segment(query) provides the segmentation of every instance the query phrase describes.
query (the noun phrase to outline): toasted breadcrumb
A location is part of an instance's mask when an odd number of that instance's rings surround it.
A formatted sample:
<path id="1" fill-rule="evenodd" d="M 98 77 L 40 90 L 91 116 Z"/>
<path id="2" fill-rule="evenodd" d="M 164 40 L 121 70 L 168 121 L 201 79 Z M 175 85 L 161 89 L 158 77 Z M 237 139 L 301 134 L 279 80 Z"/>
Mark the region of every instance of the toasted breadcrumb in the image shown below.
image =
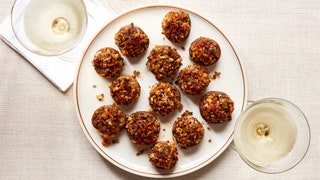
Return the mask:
<path id="1" fill-rule="evenodd" d="M 177 164 L 178 160 L 178 152 L 177 147 L 176 147 L 174 142 L 164 141 L 163 142 L 159 142 L 155 144 L 151 150 L 149 152 L 148 157 L 149 155 L 149 160 L 152 164 L 154 167 L 162 169 L 171 169 Z"/>

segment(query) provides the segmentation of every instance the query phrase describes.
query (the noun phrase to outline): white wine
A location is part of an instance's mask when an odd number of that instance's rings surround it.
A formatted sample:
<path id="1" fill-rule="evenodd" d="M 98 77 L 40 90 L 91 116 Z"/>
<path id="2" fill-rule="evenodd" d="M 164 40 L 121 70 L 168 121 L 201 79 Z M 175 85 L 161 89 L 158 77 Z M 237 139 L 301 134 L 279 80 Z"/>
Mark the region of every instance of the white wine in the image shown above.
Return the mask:
<path id="1" fill-rule="evenodd" d="M 28 39 L 28 43 L 25 43 L 26 46 L 31 46 L 33 51 L 39 54 L 46 55 L 58 54 L 65 52 L 75 46 L 75 45 L 81 38 L 84 34 L 86 29 L 87 21 L 87 14 L 85 6 L 82 0 L 31 0 L 25 9 L 25 11 L 22 22 L 23 22 L 23 30 L 25 34 L 25 38 Z"/>
<path id="2" fill-rule="evenodd" d="M 311 135 L 310 134 L 310 128 L 307 120 L 302 111 L 297 106 L 290 102 L 279 98 L 266 98 L 253 103 L 240 114 L 235 125 L 234 138 L 234 143 L 239 154 L 246 163 L 253 168 L 262 172 L 271 173 L 278 173 L 283 172 L 292 168 L 296 165 L 303 159 L 307 152 L 310 144 Z"/>
<path id="3" fill-rule="evenodd" d="M 86 11 L 81 3 L 83 1 L 75 0 L 34 0 L 30 2 L 25 14 L 24 20 L 25 33 L 32 43 L 41 48 L 50 51 L 63 51 L 76 43 L 79 39 L 82 32 L 83 24 L 83 20 L 86 19 Z"/>
<path id="4" fill-rule="evenodd" d="M 272 163 L 280 160 L 286 156 L 293 148 L 295 144 L 297 136 L 297 129 L 295 121 L 291 115 L 287 112 L 281 104 L 270 102 L 263 103 L 257 104 L 247 110 L 238 120 L 239 125 L 235 128 L 239 128 L 236 134 L 235 141 L 237 148 L 238 152 L 248 161 L 258 166 L 267 166 Z"/>

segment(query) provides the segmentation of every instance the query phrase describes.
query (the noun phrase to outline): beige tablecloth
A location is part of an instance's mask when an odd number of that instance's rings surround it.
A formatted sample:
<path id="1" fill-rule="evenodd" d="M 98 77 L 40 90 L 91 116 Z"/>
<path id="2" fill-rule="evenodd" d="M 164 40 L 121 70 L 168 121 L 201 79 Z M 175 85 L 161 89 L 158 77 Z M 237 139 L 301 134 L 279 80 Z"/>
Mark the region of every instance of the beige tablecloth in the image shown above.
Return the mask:
<path id="1" fill-rule="evenodd" d="M 234 149 L 229 148 L 218 158 L 207 166 L 191 174 L 177 179 L 320 179 L 320 165 L 320 135 L 319 131 L 320 127 L 320 79 L 320 4 L 318 0 L 290 0 L 278 1 L 236 0 L 228 1 L 218 0 L 214 1 L 204 0 L 185 1 L 179 0 L 164 1 L 160 0 L 156 3 L 177 5 L 191 9 L 206 17 L 216 24 L 225 34 L 237 49 L 246 71 L 248 86 L 248 100 L 255 100 L 267 97 L 280 97 L 292 101 L 303 110 L 310 123 L 312 138 L 310 148 L 304 160 L 293 169 L 284 173 L 273 175 L 260 173 L 247 166 L 240 158 Z M 78 122 L 74 104 L 72 87 L 65 93 L 61 92 L 27 61 L 8 46 L 0 40 L 0 179 L 141 179 L 141 177 L 126 172 L 116 167 L 104 159 L 91 145 L 85 136 Z M 0 2 L 0 23 L 9 15 L 13 0 L 5 0 Z M 107 1 L 98 0 L 113 16 L 118 13 L 111 8 Z"/>

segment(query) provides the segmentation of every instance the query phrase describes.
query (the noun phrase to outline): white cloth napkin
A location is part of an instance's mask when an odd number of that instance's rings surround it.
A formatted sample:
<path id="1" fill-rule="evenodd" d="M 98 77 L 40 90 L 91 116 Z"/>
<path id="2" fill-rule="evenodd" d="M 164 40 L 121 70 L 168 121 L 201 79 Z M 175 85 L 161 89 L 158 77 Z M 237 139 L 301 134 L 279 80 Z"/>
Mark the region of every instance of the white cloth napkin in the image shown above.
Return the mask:
<path id="1" fill-rule="evenodd" d="M 58 56 L 43 56 L 35 54 L 31 52 L 22 46 L 16 38 L 12 30 L 10 16 L 5 19 L 0 25 L 0 37 L 12 48 L 26 59 L 33 65 L 49 80 L 61 91 L 65 92 L 72 85 L 77 65 L 81 58 L 86 48 L 93 37 L 111 18 L 111 14 L 106 11 L 96 0 L 87 0 L 83 2 L 85 2 L 88 14 L 88 25 L 86 33 L 84 37 L 81 41 L 77 47 L 66 53 L 62 55 Z"/>

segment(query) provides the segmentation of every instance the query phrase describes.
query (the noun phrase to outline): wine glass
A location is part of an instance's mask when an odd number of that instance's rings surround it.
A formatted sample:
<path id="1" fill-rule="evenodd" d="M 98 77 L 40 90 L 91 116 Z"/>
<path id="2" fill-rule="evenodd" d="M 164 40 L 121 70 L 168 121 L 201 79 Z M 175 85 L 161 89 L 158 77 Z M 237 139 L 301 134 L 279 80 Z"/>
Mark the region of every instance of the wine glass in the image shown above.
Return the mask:
<path id="1" fill-rule="evenodd" d="M 304 157 L 308 150 L 311 138 L 309 125 L 307 120 L 302 111 L 294 104 L 286 100 L 278 98 L 267 98 L 252 103 L 243 111 L 237 120 L 234 133 L 234 144 L 241 158 L 251 167 L 259 171 L 267 173 L 278 173 L 286 171 L 297 165 Z"/>
<path id="2" fill-rule="evenodd" d="M 108 2 L 110 6 L 115 12 L 119 13 L 123 11 L 125 11 L 131 8 L 142 6 L 144 6 L 157 3 L 159 1 L 157 0 L 108 0 Z"/>
<path id="3" fill-rule="evenodd" d="M 54 56 L 63 54 L 71 50 L 78 44 L 85 34 L 87 26 L 87 12 L 83 0 L 15 0 L 14 4 L 11 11 L 11 20 L 13 32 L 18 40 L 25 48 L 34 53 L 45 56 Z"/>

